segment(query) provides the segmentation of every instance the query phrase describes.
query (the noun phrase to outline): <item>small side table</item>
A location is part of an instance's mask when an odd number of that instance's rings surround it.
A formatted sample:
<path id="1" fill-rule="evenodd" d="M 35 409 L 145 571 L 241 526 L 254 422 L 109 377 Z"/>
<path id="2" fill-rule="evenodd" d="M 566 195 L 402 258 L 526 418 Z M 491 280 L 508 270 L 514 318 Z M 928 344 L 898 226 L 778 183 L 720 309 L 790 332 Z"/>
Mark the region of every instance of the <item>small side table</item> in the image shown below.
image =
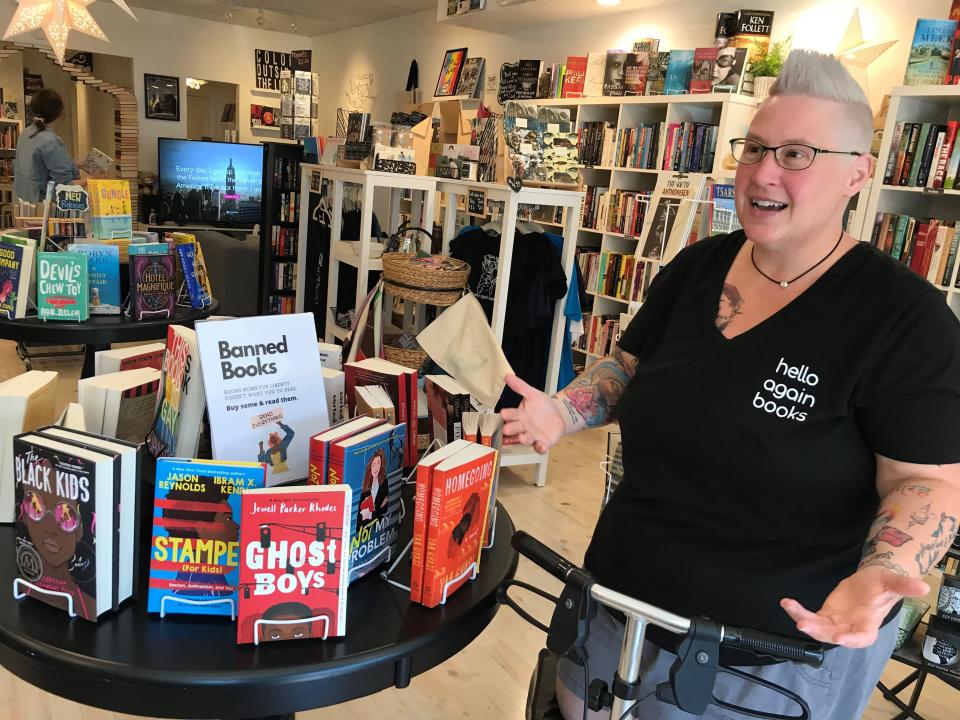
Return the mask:
<path id="1" fill-rule="evenodd" d="M 914 668 L 908 676 L 892 687 L 888 688 L 881 682 L 877 682 L 877 688 L 887 700 L 901 710 L 892 720 L 926 720 L 916 711 L 926 679 L 931 674 L 960 692 L 960 677 L 939 669 L 935 665 L 931 665 L 922 657 L 922 643 L 926 633 L 927 626 L 925 622 L 919 625 L 910 641 L 892 654 L 891 659 Z M 912 685 L 914 686 L 909 701 L 905 703 L 897 696 Z"/>

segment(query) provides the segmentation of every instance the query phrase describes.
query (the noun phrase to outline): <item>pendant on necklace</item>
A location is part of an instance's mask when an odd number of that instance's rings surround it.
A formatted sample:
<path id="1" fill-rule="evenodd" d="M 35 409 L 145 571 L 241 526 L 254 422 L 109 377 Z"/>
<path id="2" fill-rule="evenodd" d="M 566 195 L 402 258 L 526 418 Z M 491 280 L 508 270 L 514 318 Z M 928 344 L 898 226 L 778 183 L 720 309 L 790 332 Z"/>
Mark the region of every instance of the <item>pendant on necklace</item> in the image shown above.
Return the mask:
<path id="1" fill-rule="evenodd" d="M 781 281 L 780 284 L 781 287 L 785 289 L 787 289 L 789 283 L 786 281 Z"/>

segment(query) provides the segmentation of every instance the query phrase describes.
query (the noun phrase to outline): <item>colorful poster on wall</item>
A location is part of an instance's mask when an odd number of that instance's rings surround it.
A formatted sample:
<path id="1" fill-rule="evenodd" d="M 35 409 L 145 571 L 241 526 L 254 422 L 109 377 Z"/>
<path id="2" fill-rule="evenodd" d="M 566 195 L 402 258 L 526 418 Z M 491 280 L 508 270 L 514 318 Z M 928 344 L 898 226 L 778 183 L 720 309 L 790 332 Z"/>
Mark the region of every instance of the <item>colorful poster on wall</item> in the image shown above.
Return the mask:
<path id="1" fill-rule="evenodd" d="M 256 89 L 261 90 L 280 92 L 280 78 L 281 70 L 291 70 L 291 57 L 289 53 L 259 49 L 255 49 L 255 58 Z"/>
<path id="2" fill-rule="evenodd" d="M 250 104 L 250 123 L 251 127 L 279 127 L 278 115 L 279 115 L 277 108 L 262 105 Z"/>
<path id="3" fill-rule="evenodd" d="M 446 51 L 436 86 L 435 97 L 451 96 L 455 94 L 460 75 L 467 56 L 467 48 L 460 48 Z"/>

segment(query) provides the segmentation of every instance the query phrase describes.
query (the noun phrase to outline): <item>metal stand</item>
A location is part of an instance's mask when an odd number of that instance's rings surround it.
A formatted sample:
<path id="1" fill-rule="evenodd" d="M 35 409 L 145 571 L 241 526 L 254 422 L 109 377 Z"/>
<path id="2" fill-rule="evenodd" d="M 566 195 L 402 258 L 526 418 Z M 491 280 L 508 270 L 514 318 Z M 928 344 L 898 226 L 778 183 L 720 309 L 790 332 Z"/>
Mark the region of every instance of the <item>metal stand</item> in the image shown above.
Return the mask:
<path id="1" fill-rule="evenodd" d="M 28 593 L 18 590 L 18 585 L 23 585 L 37 593 L 64 598 L 67 600 L 67 612 L 70 617 L 76 617 L 77 615 L 73 608 L 73 597 L 68 593 L 50 590 L 39 587 L 34 584 L 20 578 L 15 578 L 12 585 L 14 598 L 18 600 L 28 596 Z"/>
<path id="2" fill-rule="evenodd" d="M 160 605 L 160 617 L 163 618 L 167 615 L 166 605 L 168 600 L 173 603 L 179 603 L 197 606 L 229 605 L 231 620 L 236 620 L 236 604 L 232 598 L 221 598 L 206 600 L 188 598 L 171 595 L 166 595 L 161 598 Z"/>

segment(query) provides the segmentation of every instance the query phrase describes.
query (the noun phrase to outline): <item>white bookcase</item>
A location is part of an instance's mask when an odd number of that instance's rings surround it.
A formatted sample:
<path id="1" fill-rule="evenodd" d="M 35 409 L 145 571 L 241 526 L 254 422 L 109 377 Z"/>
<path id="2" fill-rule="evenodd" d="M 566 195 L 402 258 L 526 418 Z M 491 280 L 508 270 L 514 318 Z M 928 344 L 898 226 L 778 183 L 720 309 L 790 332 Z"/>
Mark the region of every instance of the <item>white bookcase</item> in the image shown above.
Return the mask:
<path id="1" fill-rule="evenodd" d="M 736 94 L 710 93 L 674 95 L 572 98 L 520 101 L 529 105 L 571 108 L 575 110 L 577 129 L 582 128 L 584 123 L 602 121 L 614 124 L 617 131 L 636 127 L 641 123 L 670 123 L 695 122 L 716 124 L 718 128 L 714 166 L 708 176 L 718 181 L 732 179 L 737 169 L 729 150 L 729 140 L 744 136 L 756 110 L 757 102 L 753 97 Z M 607 187 L 611 190 L 654 191 L 659 177 L 675 173 L 669 170 L 610 167 L 586 167 L 581 170 L 584 185 Z M 635 254 L 639 237 L 606 231 L 578 227 L 577 247 L 621 253 Z M 587 290 L 593 298 L 593 314 L 611 315 L 628 312 L 628 302 Z M 662 167 L 665 138 L 660 136 L 657 167 Z M 587 355 L 588 360 L 599 357 L 575 347 L 574 352 Z"/>
<path id="2" fill-rule="evenodd" d="M 932 217 L 953 221 L 960 220 L 960 189 L 932 189 L 883 184 L 884 172 L 897 122 L 923 122 L 944 123 L 949 120 L 960 120 L 960 86 L 953 85 L 925 86 L 898 86 L 892 91 L 876 170 L 872 181 L 865 212 L 862 218 L 861 241 L 870 242 L 877 214 L 884 212 Z M 960 262 L 956 262 L 949 286 L 938 287 L 955 314 L 960 315 L 960 289 L 955 288 Z"/>

